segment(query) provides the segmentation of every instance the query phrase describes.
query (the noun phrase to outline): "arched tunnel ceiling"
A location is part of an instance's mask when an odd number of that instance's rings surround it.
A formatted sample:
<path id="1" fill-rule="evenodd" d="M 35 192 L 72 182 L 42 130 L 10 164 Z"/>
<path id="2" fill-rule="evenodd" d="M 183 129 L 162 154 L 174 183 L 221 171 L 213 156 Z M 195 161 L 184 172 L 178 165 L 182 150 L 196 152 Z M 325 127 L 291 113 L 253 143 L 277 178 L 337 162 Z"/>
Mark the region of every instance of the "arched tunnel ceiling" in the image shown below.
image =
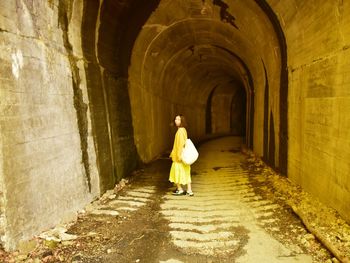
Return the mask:
<path id="1" fill-rule="evenodd" d="M 138 124 L 139 120 L 155 115 L 163 115 L 159 118 L 166 119 L 178 112 L 187 114 L 194 127 L 196 137 L 205 132 L 205 125 L 208 99 L 214 88 L 232 83 L 233 93 L 237 89 L 244 88 L 247 94 L 247 114 L 249 121 L 248 145 L 258 144 L 257 152 L 262 152 L 265 131 L 261 129 L 254 132 L 254 127 L 262 127 L 268 120 L 269 112 L 274 111 L 274 134 L 287 134 L 286 116 L 287 112 L 281 105 L 286 105 L 287 97 L 280 95 L 283 88 L 283 94 L 287 95 L 287 89 L 281 80 L 287 80 L 286 61 L 286 48 L 283 33 L 276 15 L 264 0 L 249 0 L 243 1 L 227 0 L 160 0 L 158 5 L 142 28 L 134 44 L 128 74 L 130 100 L 137 146 L 142 144 L 143 140 L 147 140 L 147 136 L 143 135 L 144 129 Z M 161 127 L 163 120 L 158 120 L 155 116 L 152 120 L 152 127 Z M 283 108 L 283 122 L 279 122 L 280 117 Z M 264 96 L 266 90 L 269 96 Z"/>
<path id="2" fill-rule="evenodd" d="M 171 59 L 172 62 L 165 66 L 160 78 L 160 83 L 163 83 L 163 92 L 175 96 L 182 94 L 190 101 L 196 99 L 201 103 L 205 103 L 212 89 L 217 85 L 228 83 L 233 81 L 242 82 L 242 78 L 244 78 L 246 73 L 242 63 L 235 57 L 227 54 L 227 52 L 215 46 L 205 45 L 200 46 L 194 46 L 190 47 Z M 182 79 L 188 78 L 190 76 L 191 85 L 194 89 L 168 89 L 165 87 L 170 87 L 173 80 L 174 75 L 178 77 L 180 84 Z"/>
<path id="3" fill-rule="evenodd" d="M 280 73 L 280 53 L 279 43 L 269 18 L 255 1 L 249 0 L 236 3 L 238 1 L 211 1 L 194 0 L 190 1 L 161 1 L 157 10 L 153 13 L 141 32 L 134 48 L 138 58 L 132 60 L 132 67 L 138 67 L 141 74 L 140 86 L 157 95 L 166 94 L 173 95 L 184 94 L 190 104 L 193 98 L 199 103 L 203 104 L 216 84 L 228 82 L 233 79 L 245 83 L 246 89 L 256 89 L 264 86 L 265 79 L 263 65 L 263 61 L 271 78 L 270 83 L 277 81 Z M 247 75 L 250 75 L 252 87 L 248 87 Z M 265 34 L 265 42 L 259 41 Z M 175 78 L 178 83 L 173 83 Z M 221 6 L 227 5 L 226 9 Z"/>
<path id="4" fill-rule="evenodd" d="M 190 63 L 211 64 L 209 63 L 218 64 L 217 61 L 228 61 L 228 68 L 236 68 L 237 60 L 227 52 L 219 52 L 219 47 L 228 50 L 239 57 L 245 63 L 252 73 L 252 75 L 259 76 L 262 72 L 261 58 L 252 44 L 238 31 L 231 26 L 221 22 L 204 19 L 191 19 L 176 23 L 169 27 L 160 34 L 150 43 L 144 56 L 141 78 L 142 86 L 147 87 L 162 87 L 163 85 L 160 81 L 159 77 L 166 68 L 180 68 L 190 76 L 194 77 L 198 74 L 190 75 L 188 70 L 185 66 L 184 61 L 174 59 L 178 54 L 187 51 L 192 48 L 196 53 L 201 52 L 202 56 L 213 59 L 201 59 L 197 56 L 182 56 Z M 238 70 L 233 70 L 231 74 L 234 74 Z"/>

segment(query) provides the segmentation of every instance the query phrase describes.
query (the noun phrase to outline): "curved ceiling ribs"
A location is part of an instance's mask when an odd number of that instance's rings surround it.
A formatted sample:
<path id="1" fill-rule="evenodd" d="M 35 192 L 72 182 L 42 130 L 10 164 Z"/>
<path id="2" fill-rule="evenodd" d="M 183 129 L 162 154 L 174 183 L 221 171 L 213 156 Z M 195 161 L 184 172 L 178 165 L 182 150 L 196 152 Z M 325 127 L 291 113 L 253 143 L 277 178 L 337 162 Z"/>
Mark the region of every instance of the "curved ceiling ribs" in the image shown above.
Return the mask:
<path id="1" fill-rule="evenodd" d="M 274 132 L 268 136 L 268 140 L 276 142 L 274 157 L 275 163 L 269 163 L 275 167 L 281 166 L 281 172 L 287 172 L 285 167 L 287 147 L 286 138 L 286 108 L 287 100 L 286 49 L 283 32 L 276 16 L 265 0 L 248 0 L 244 1 L 224 0 L 190 0 L 186 1 L 174 0 L 162 0 L 156 10 L 142 29 L 134 47 L 135 56 L 132 60 L 130 73 L 140 73 L 138 82 L 132 76 L 131 90 L 135 86 L 158 98 L 163 98 L 169 102 L 173 101 L 173 105 L 181 105 L 181 109 L 198 109 L 206 113 L 208 98 L 216 86 L 225 86 L 229 83 L 240 83 L 236 85 L 232 85 L 232 89 L 244 87 L 247 95 L 247 144 L 259 154 L 269 150 L 263 148 L 270 144 L 264 143 L 264 128 L 264 121 L 274 128 Z M 265 99 L 266 80 L 268 80 L 269 100 Z M 199 129 L 203 129 L 196 134 L 205 133 L 205 123 Z M 264 116 L 265 107 L 269 113 L 268 117 Z"/>
<path id="2" fill-rule="evenodd" d="M 141 71 L 141 85 L 146 88 L 153 89 L 156 87 L 168 87 L 167 83 L 162 82 L 167 72 L 177 72 L 181 75 L 190 75 L 191 79 L 201 79 L 203 72 L 213 72 L 209 65 L 224 65 L 230 73 L 224 75 L 229 79 L 237 79 L 237 77 L 244 83 L 246 76 L 250 76 L 249 68 L 244 61 L 249 60 L 250 68 L 254 68 L 252 65 L 256 64 L 261 60 L 252 47 L 243 51 L 235 47 L 240 46 L 244 46 L 248 47 L 250 43 L 242 44 L 247 41 L 237 32 L 232 32 L 231 27 L 219 21 L 208 19 L 196 19 L 190 18 L 174 23 L 159 33 L 148 46 L 143 59 Z M 188 65 L 199 68 L 196 75 L 189 74 L 193 73 Z M 254 87 L 252 79 L 249 79 L 250 90 Z M 211 89 L 206 92 L 203 102 L 205 101 L 211 90 Z M 219 67 L 215 66 L 218 72 L 223 71 Z M 206 28 L 210 29 L 206 32 L 202 30 Z M 247 58 L 253 55 L 253 60 Z M 229 80 L 223 78 L 224 83 Z M 179 32 L 185 32 L 185 34 L 179 34 Z M 241 54 L 242 58 L 236 54 Z M 151 73 L 148 69 L 152 69 Z M 192 90 L 196 93 L 198 91 Z"/>

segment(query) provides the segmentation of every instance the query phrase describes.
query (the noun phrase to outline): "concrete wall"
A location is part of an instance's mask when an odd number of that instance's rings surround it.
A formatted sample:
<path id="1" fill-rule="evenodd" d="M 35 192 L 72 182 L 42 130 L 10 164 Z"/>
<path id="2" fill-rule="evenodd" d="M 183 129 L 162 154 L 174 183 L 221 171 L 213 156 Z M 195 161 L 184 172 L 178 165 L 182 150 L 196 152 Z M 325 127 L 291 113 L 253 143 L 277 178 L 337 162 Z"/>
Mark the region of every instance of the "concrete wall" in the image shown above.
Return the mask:
<path id="1" fill-rule="evenodd" d="M 325 203 L 335 208 L 350 222 L 350 114 L 350 76 L 349 72 L 350 66 L 350 1 L 343 1 L 330 0 L 325 2 L 313 1 L 268 1 L 278 15 L 285 34 L 288 47 L 288 64 L 290 80 L 289 87 L 289 102 L 288 119 L 289 130 L 288 175 L 292 181 L 297 183 Z"/>
<path id="2" fill-rule="evenodd" d="M 67 49 L 67 44 L 70 40 L 60 24 L 58 1 L 1 1 L 0 6 L 0 73 L 0 125 L 1 167 L 0 171 L 2 194 L 2 217 L 6 220 L 1 239 L 6 248 L 14 248 L 17 242 L 28 238 L 42 230 L 46 229 L 57 223 L 74 218 L 75 212 L 99 193 L 99 181 L 96 167 L 95 154 L 91 133 L 86 86 L 82 83 L 76 83 L 73 74 L 79 73 L 79 58 L 75 58 L 73 52 Z M 83 131 L 78 124 L 78 120 L 85 123 Z M 81 146 L 85 139 L 85 149 Z M 81 22 L 76 20 L 77 27 Z M 69 37 L 80 37 L 72 35 Z"/>
<path id="3" fill-rule="evenodd" d="M 214 88 L 233 80 L 242 83 L 247 92 L 248 110 L 247 126 L 253 128 L 250 135 L 253 149 L 273 166 L 285 172 L 284 165 L 288 165 L 288 177 L 327 204 L 336 208 L 346 220 L 350 220 L 350 181 L 349 108 L 350 6 L 350 2 L 331 0 L 321 3 L 315 0 L 306 1 L 266 1 L 247 0 L 241 3 L 233 0 L 211 2 L 196 0 L 183 1 L 171 0 L 153 0 L 123 1 L 106 0 L 102 1 L 72 0 L 34 1 L 0 1 L 0 235 L 5 248 L 14 248 L 17 242 L 74 216 L 76 211 L 133 170 L 140 160 L 147 162 L 153 159 L 171 146 L 174 131 L 170 125 L 175 114 L 182 113 L 188 118 L 190 137 L 195 139 L 205 135 L 207 102 Z M 286 60 L 288 64 L 289 83 L 283 73 Z M 223 119 L 215 119 L 220 131 L 228 128 L 221 126 Z M 283 36 L 285 38 L 288 57 L 284 58 Z M 217 115 L 227 114 L 226 106 Z M 284 124 L 288 113 L 288 127 Z M 279 24 L 284 32 L 277 31 Z"/>
<path id="4" fill-rule="evenodd" d="M 126 25 L 131 22 L 127 14 L 133 2 L 132 1 L 120 3 L 112 0 L 105 1 L 85 1 L 82 12 L 81 31 L 81 47 L 84 60 L 83 66 L 86 73 L 86 82 L 91 111 L 92 132 L 97 153 L 97 165 L 99 170 L 100 180 L 100 186 L 102 191 L 112 188 L 118 180 L 127 175 L 139 164 L 139 158 L 134 143 L 133 129 L 132 125 L 129 95 L 127 85 L 127 73 L 128 62 L 124 62 L 124 56 L 130 52 L 131 46 L 124 46 L 128 39 L 129 35 L 133 30 L 133 26 L 128 26 L 129 30 L 127 33 L 120 29 L 122 24 Z M 76 1 L 73 3 L 78 3 L 82 1 Z"/>
<path id="5" fill-rule="evenodd" d="M 0 1 L 0 99 L 0 230 L 2 242 L 7 249 L 15 248 L 18 241 L 27 239 L 40 232 L 51 227 L 60 222 L 74 218 L 76 211 L 106 190 L 114 187 L 116 182 L 131 172 L 139 163 L 134 141 L 126 73 L 128 64 L 124 60 L 124 55 L 130 53 L 132 45 L 123 46 L 131 32 L 121 32 L 120 23 L 129 18 L 120 15 L 132 8 L 132 2 L 118 4 L 114 1 L 91 1 L 71 0 L 61 1 Z M 133 25 L 129 30 L 138 32 L 138 25 Z"/>

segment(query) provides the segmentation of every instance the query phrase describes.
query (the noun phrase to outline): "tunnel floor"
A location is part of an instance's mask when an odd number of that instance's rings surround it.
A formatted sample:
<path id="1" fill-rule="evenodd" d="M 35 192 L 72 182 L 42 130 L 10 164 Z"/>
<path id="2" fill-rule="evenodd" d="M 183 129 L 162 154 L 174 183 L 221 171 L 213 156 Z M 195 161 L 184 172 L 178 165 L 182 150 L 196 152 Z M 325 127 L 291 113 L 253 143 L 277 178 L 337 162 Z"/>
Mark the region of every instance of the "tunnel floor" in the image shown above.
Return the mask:
<path id="1" fill-rule="evenodd" d="M 174 196 L 170 193 L 175 189 L 168 181 L 168 174 L 171 163 L 169 159 L 160 159 L 146 166 L 132 177 L 124 188 L 115 195 L 111 191 L 85 209 L 79 216 L 77 221 L 68 229 L 67 234 L 76 235 L 74 239 L 58 242 L 45 240 L 38 248 L 27 257 L 32 259 L 39 258 L 44 262 L 215 262 L 324 262 L 332 258 L 329 252 L 307 231 L 302 223 L 285 202 L 285 197 L 277 195 L 271 190 L 272 188 L 257 169 L 250 166 L 245 155 L 240 152 L 242 138 L 226 137 L 204 143 L 200 148 L 200 158 L 192 167 L 192 176 L 194 196 Z"/>

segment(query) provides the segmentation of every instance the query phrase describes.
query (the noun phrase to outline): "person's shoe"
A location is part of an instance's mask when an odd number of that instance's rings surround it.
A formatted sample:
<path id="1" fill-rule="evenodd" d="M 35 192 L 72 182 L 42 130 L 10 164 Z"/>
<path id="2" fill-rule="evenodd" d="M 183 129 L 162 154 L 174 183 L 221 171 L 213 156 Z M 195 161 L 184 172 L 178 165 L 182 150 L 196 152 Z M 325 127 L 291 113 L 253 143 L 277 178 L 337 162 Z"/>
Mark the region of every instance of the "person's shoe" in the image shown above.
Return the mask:
<path id="1" fill-rule="evenodd" d="M 171 194 L 175 195 L 184 195 L 187 193 L 183 190 L 177 190 Z"/>
<path id="2" fill-rule="evenodd" d="M 185 193 L 189 196 L 194 196 L 194 194 L 192 191 L 190 192 Z"/>

